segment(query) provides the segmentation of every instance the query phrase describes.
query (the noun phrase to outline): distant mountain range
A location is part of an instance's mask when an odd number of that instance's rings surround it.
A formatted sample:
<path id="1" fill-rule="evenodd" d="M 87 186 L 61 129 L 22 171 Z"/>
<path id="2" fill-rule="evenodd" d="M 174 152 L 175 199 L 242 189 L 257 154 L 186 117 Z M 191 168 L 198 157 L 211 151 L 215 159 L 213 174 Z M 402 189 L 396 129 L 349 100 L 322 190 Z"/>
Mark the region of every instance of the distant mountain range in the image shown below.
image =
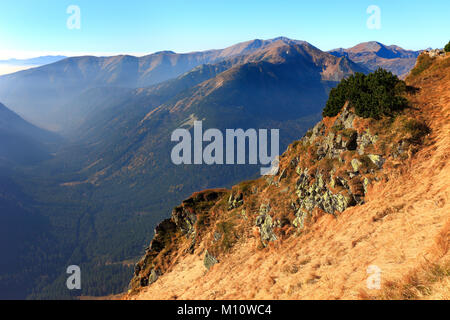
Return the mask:
<path id="1" fill-rule="evenodd" d="M 16 59 L 0 60 L 0 64 L 3 64 L 17 66 L 40 66 L 53 63 L 64 59 L 68 57 L 62 56 L 58 55 L 60 56 L 44 56 L 26 59 Z"/>
<path id="2" fill-rule="evenodd" d="M 42 56 L 44 57 L 39 57 L 28 59 L 18 59 L 0 60 L 0 76 L 3 75 L 10 74 L 32 68 L 41 67 L 39 66 L 50 64 L 66 58 L 65 56 Z"/>
<path id="3" fill-rule="evenodd" d="M 372 71 L 380 67 L 392 72 L 402 78 L 404 78 L 414 66 L 417 58 L 421 51 L 416 51 L 406 50 L 395 45 L 387 46 L 378 42 L 373 41 L 359 44 L 351 48 L 347 49 L 341 48 L 329 51 L 329 53 L 339 57 L 345 56 L 353 61 L 362 65 Z"/>
<path id="4" fill-rule="evenodd" d="M 103 57 L 94 57 L 90 56 L 69 58 L 44 66 L 7 75 L 0 76 L 0 100 L 7 104 L 14 111 L 37 124 L 53 130 L 61 130 L 60 114 L 67 114 L 63 107 L 69 103 L 86 90 L 101 87 L 113 87 L 136 88 L 148 87 L 177 77 L 199 66 L 233 60 L 232 64 L 241 63 L 245 59 L 265 59 L 269 57 L 258 57 L 258 52 L 280 41 L 287 44 L 303 44 L 307 42 L 280 37 L 269 40 L 255 40 L 242 43 L 223 49 L 180 54 L 169 51 L 164 51 L 142 57 L 125 56 Z M 350 49 L 338 49 L 330 52 L 333 56 L 346 57 L 359 65 L 358 71 L 368 72 L 377 67 L 384 67 L 399 75 L 405 75 L 413 66 L 417 52 L 407 51 L 394 46 L 387 47 L 381 44 L 373 42 L 359 45 Z M 339 80 L 341 74 L 333 72 L 332 68 L 325 67 L 328 74 L 328 80 Z M 348 60 L 343 60 L 345 64 L 349 64 Z"/>

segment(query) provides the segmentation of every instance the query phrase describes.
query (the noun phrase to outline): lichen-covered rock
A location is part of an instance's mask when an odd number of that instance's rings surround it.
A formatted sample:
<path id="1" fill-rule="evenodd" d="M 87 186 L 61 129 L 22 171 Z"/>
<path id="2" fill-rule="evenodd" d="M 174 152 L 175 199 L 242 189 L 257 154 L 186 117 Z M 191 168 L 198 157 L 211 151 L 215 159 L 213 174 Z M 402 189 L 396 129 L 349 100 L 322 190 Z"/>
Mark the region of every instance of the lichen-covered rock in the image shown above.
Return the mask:
<path id="1" fill-rule="evenodd" d="M 204 259 L 204 266 L 209 270 L 211 267 L 219 262 L 215 257 L 206 250 L 206 251 Z"/>
<path id="2" fill-rule="evenodd" d="M 346 104 L 343 108 L 335 123 L 335 125 L 341 124 L 343 125 L 345 129 L 353 128 L 353 122 L 357 116 L 352 112 L 351 111 L 348 103 L 346 103 Z"/>
<path id="3" fill-rule="evenodd" d="M 181 206 L 175 208 L 172 213 L 172 218 L 175 223 L 182 233 L 187 236 L 193 234 L 195 231 L 194 226 L 197 219 L 195 212 L 192 207 L 185 205 L 190 202 L 186 202 Z"/>
<path id="4" fill-rule="evenodd" d="M 280 182 L 287 177 L 287 169 L 284 169 L 281 173 L 278 179 L 278 182 Z"/>
<path id="5" fill-rule="evenodd" d="M 255 225 L 259 228 L 261 237 L 262 244 L 266 246 L 268 242 L 277 240 L 277 238 L 273 231 L 273 226 L 274 226 L 272 218 L 269 213 L 270 211 L 270 206 L 268 205 L 262 204 L 260 208 L 259 216 L 256 218 Z"/>
<path id="6" fill-rule="evenodd" d="M 161 275 L 159 271 L 152 268 L 148 276 L 145 276 L 141 275 L 138 277 L 139 281 L 138 281 L 140 286 L 143 287 L 149 286 L 158 280 L 160 276 Z"/>
<path id="7" fill-rule="evenodd" d="M 383 167 L 385 160 L 379 155 L 369 154 L 368 157 L 378 168 L 379 169 L 381 169 Z"/>
<path id="8" fill-rule="evenodd" d="M 368 188 L 369 184 L 370 186 L 370 181 L 366 176 L 363 180 L 363 185 L 365 194 L 367 194 Z"/>
<path id="9" fill-rule="evenodd" d="M 157 270 L 153 269 L 152 270 L 149 277 L 148 276 L 147 285 L 151 285 L 153 283 L 157 281 L 160 276 L 160 274 Z"/>
<path id="10" fill-rule="evenodd" d="M 351 162 L 351 167 L 352 165 L 353 172 L 358 172 L 362 164 L 358 159 L 353 159 Z"/>
<path id="11" fill-rule="evenodd" d="M 357 143 L 358 147 L 357 150 L 359 154 L 359 155 L 363 155 L 365 151 L 365 148 L 376 143 L 378 140 L 378 136 L 376 135 L 372 135 L 370 132 L 370 130 L 366 130 L 364 133 L 358 136 Z"/>
<path id="12" fill-rule="evenodd" d="M 315 180 L 302 169 L 298 169 L 300 176 L 297 182 L 297 188 L 296 193 L 299 200 L 300 208 L 307 212 L 311 212 L 316 207 L 330 214 L 336 214 L 336 212 L 343 212 L 348 207 L 354 204 L 356 200 L 350 190 L 348 183 L 343 178 L 339 177 L 336 179 L 332 179 L 333 188 L 336 184 L 344 187 L 348 190 L 335 194 L 332 192 L 321 174 L 317 173 Z"/>
<path id="13" fill-rule="evenodd" d="M 241 192 L 237 192 L 239 193 L 232 193 L 228 201 L 228 210 L 232 210 L 236 208 L 238 208 L 244 204 L 243 197 L 243 193 Z"/>
<path id="14" fill-rule="evenodd" d="M 296 213 L 296 217 L 293 221 L 293 226 L 295 227 L 300 231 L 304 229 L 305 220 L 306 220 L 308 213 L 301 210 L 298 210 Z"/>

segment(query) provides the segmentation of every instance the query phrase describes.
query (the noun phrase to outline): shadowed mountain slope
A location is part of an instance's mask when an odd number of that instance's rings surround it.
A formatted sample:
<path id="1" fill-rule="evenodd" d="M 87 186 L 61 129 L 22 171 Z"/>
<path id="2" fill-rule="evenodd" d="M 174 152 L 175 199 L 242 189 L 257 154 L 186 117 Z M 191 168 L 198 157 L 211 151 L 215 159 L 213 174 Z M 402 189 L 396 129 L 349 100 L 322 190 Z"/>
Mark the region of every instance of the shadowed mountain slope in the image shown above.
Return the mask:
<path id="1" fill-rule="evenodd" d="M 11 164 L 30 164 L 51 158 L 50 153 L 55 144 L 61 140 L 58 136 L 50 132 L 41 129 L 27 122 L 6 107 L 0 103 L 0 162 L 7 162 Z"/>

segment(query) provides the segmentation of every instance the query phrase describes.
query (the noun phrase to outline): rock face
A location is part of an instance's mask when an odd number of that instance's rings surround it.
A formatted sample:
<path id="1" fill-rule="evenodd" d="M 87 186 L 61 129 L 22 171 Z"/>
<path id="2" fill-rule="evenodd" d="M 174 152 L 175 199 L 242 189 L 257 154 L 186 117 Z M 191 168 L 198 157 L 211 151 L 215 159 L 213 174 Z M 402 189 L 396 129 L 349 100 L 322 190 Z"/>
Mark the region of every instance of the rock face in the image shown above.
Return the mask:
<path id="1" fill-rule="evenodd" d="M 255 224 L 259 229 L 261 237 L 261 241 L 264 246 L 268 246 L 267 245 L 268 242 L 277 240 L 277 238 L 273 231 L 273 228 L 274 224 L 272 218 L 269 214 L 270 210 L 270 206 L 265 204 L 262 204 L 259 211 L 259 215 L 256 219 Z"/>
<path id="2" fill-rule="evenodd" d="M 426 50 L 422 53 L 428 55 L 432 58 L 439 56 L 444 56 L 446 55 L 445 51 L 444 51 L 440 49 L 433 49 L 431 50 Z"/>
<path id="3" fill-rule="evenodd" d="M 134 276 L 130 284 L 130 289 L 134 289 L 147 286 L 155 282 L 165 272 L 164 267 L 157 258 L 164 252 L 169 260 L 169 251 L 173 249 L 174 243 L 180 237 L 190 241 L 190 245 L 187 252 L 193 253 L 196 245 L 196 224 L 198 221 L 198 216 L 211 208 L 227 191 L 223 189 L 216 190 L 208 190 L 194 194 L 173 210 L 171 218 L 165 220 L 158 225 L 155 230 L 155 234 L 143 258 L 136 264 Z M 205 256 L 205 264 L 212 265 L 218 262 L 213 256 L 208 256 L 207 260 Z"/>
<path id="4" fill-rule="evenodd" d="M 211 267 L 219 262 L 214 256 L 207 251 L 206 251 L 204 259 L 204 263 L 205 267 L 209 270 Z"/>
<path id="5" fill-rule="evenodd" d="M 305 218 L 316 208 L 333 215 L 340 213 L 350 206 L 364 203 L 364 196 L 370 183 L 368 178 L 363 178 L 362 174 L 382 169 L 384 160 L 380 155 L 366 154 L 365 150 L 376 143 L 378 139 L 377 135 L 372 135 L 369 130 L 358 132 L 354 126 L 354 121 L 359 118 L 346 105 L 333 123 L 331 129 L 326 127 L 323 121 L 318 123 L 300 142 L 306 147 L 317 147 L 316 160 L 327 159 L 331 161 L 335 160 L 345 168 L 345 160 L 342 156 L 347 153 L 356 151 L 359 156 L 350 160 L 348 170 L 335 175 L 334 168 L 327 172 L 318 170 L 312 171 L 308 168 L 297 167 L 296 171 L 299 177 L 296 184 L 297 206 L 296 218 L 293 223 L 297 228 L 303 229 Z M 363 162 L 365 156 L 374 164 L 376 168 L 367 168 Z"/>
<path id="6" fill-rule="evenodd" d="M 228 210 L 232 210 L 236 208 L 238 208 L 243 205 L 243 193 L 239 192 L 241 193 L 232 193 L 229 198 L 228 203 Z"/>

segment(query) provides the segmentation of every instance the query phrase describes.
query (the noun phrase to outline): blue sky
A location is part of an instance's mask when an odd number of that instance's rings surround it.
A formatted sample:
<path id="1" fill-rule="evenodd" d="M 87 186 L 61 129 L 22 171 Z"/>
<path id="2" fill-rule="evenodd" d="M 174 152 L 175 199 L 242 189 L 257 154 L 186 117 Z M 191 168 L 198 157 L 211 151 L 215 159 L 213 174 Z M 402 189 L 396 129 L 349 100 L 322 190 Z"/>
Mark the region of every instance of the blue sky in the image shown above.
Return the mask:
<path id="1" fill-rule="evenodd" d="M 255 0 L 131 0 L 123 1 L 89 0 L 9 0 L 0 2 L 0 58 L 34 56 L 48 53 L 74 55 L 90 53 L 99 55 L 123 53 L 142 54 L 163 50 L 185 52 L 225 47 L 239 42 L 257 38 L 266 39 L 281 36 L 307 41 L 325 51 L 338 47 L 350 47 L 361 42 L 375 40 L 387 44 L 396 44 L 408 49 L 423 49 L 429 47 L 443 47 L 450 38 L 450 1 L 442 0 L 417 1 L 413 0 L 359 0 L 323 1 L 281 0 L 274 1 Z M 65 12 L 69 5 L 78 5 L 81 11 L 81 29 L 69 30 L 65 24 L 70 15 Z M 369 17 L 365 10 L 371 5 L 377 5 L 381 11 L 381 30 L 367 29 L 366 22 Z"/>

